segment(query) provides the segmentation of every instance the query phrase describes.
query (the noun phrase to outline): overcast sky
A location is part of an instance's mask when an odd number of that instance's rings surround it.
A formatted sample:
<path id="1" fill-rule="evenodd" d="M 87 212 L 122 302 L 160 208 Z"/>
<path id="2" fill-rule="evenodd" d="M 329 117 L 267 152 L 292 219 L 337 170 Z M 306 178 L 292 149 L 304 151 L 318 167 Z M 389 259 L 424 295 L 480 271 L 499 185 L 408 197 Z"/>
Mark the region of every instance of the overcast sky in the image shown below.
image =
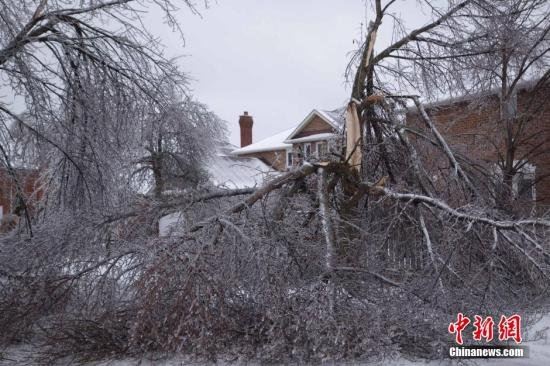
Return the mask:
<path id="1" fill-rule="evenodd" d="M 332 109 L 343 105 L 349 96 L 349 86 L 345 85 L 344 73 L 349 57 L 349 52 L 357 48 L 353 41 L 360 39 L 361 25 L 365 23 L 365 11 L 364 0 L 218 0 L 205 9 L 201 9 L 201 16 L 194 15 L 187 11 L 180 12 L 185 39 L 185 48 L 178 36 L 162 30 L 158 23 L 159 17 L 155 16 L 161 38 L 168 48 L 167 52 L 169 56 L 186 55 L 179 60 L 181 67 L 193 78 L 191 86 L 197 99 L 206 104 L 223 119 L 228 122 L 230 142 L 239 145 L 238 116 L 245 110 L 254 116 L 253 142 L 298 124 L 313 108 Z M 394 8 L 398 15 L 406 17 L 408 25 L 415 26 L 422 22 L 422 13 L 416 9 L 417 2 L 413 0 L 400 0 Z M 391 24 L 384 24 L 377 43 L 379 48 L 391 41 Z"/>

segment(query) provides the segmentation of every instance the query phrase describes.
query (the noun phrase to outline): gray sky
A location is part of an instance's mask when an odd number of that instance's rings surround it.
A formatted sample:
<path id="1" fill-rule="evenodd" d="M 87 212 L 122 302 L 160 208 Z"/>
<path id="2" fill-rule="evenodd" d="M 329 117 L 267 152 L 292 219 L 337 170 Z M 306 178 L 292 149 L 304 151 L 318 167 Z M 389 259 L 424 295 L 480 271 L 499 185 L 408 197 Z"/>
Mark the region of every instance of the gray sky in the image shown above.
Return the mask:
<path id="1" fill-rule="evenodd" d="M 330 109 L 343 105 L 349 95 L 349 88 L 345 84 L 344 72 L 349 58 L 349 52 L 357 47 L 352 41 L 360 39 L 361 25 L 365 23 L 364 0 L 348 0 L 344 1 L 328 0 L 219 0 L 210 4 L 209 9 L 201 9 L 202 18 L 187 11 L 181 11 L 181 22 L 185 36 L 185 49 L 177 35 L 161 30 L 162 26 L 157 23 L 162 41 L 166 44 L 168 56 L 185 55 L 179 61 L 183 69 L 194 79 L 191 86 L 197 99 L 206 104 L 228 123 L 230 143 L 239 144 L 238 127 L 238 116 L 246 109 L 254 118 L 253 140 L 257 141 L 299 123 L 313 108 Z M 416 7 L 417 2 L 413 0 L 400 0 L 395 7 L 397 15 L 406 16 L 408 24 L 415 26 L 421 22 L 422 14 Z M 384 24 L 377 43 L 380 48 L 391 41 L 391 24 Z"/>

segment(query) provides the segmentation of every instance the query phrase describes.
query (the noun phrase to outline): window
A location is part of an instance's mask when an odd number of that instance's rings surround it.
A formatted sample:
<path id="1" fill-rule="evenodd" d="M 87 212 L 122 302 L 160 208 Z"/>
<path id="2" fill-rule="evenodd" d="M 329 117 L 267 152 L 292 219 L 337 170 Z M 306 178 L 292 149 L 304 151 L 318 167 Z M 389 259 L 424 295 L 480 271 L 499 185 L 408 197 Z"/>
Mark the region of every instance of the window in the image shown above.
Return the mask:
<path id="1" fill-rule="evenodd" d="M 518 172 L 514 177 L 513 182 L 513 192 L 515 197 L 522 200 L 527 201 L 532 201 L 536 199 L 535 174 L 535 166 L 526 162 L 525 164 L 521 166 Z"/>
<path id="2" fill-rule="evenodd" d="M 504 113 L 506 118 L 516 118 L 517 116 L 518 111 L 517 100 L 517 92 L 514 90 L 512 94 L 507 102 L 504 106 Z"/>
<path id="3" fill-rule="evenodd" d="M 536 187 L 535 183 L 536 175 L 536 168 L 533 164 L 527 163 L 520 164 L 522 163 L 519 161 L 514 161 L 514 166 L 519 166 L 517 173 L 513 176 L 512 185 L 512 193 L 514 198 L 524 201 L 532 201 L 536 200 Z M 503 172 L 499 166 L 495 166 L 493 174 L 497 188 L 502 183 L 503 177 Z"/>
<path id="4" fill-rule="evenodd" d="M 288 150 L 287 153 L 287 169 L 290 169 L 293 165 L 293 152 L 290 150 Z"/>
<path id="5" fill-rule="evenodd" d="M 535 200 L 535 186 L 534 177 L 531 176 L 522 172 L 519 172 L 517 178 L 517 183 L 516 195 L 519 199 L 527 201 Z"/>
<path id="6" fill-rule="evenodd" d="M 322 141 L 324 142 L 318 142 L 316 146 L 317 148 L 317 155 L 319 158 L 326 157 L 328 153 L 328 146 L 326 141 Z"/>
<path id="7" fill-rule="evenodd" d="M 308 143 L 304 145 L 304 158 L 307 159 L 310 157 L 311 157 L 311 144 Z"/>

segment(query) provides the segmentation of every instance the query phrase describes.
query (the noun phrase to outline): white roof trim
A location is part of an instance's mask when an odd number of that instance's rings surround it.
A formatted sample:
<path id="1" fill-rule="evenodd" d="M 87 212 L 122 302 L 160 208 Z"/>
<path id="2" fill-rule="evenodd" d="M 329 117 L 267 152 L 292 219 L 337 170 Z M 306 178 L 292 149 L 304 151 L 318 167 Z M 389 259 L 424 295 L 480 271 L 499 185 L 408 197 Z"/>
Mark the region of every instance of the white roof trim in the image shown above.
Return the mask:
<path id="1" fill-rule="evenodd" d="M 496 86 L 488 90 L 480 91 L 469 94 L 468 93 L 451 97 L 445 97 L 442 99 L 423 103 L 424 108 L 431 108 L 446 107 L 461 103 L 467 103 L 474 102 L 481 99 L 481 100 L 487 97 L 498 96 L 501 92 L 501 86 Z M 533 79 L 521 81 L 515 86 L 515 92 L 524 91 L 529 91 L 539 83 L 540 79 Z M 418 111 L 414 105 L 409 106 L 405 107 L 403 112 L 414 111 Z"/>
<path id="2" fill-rule="evenodd" d="M 324 121 L 327 123 L 336 130 L 338 130 L 338 126 L 324 113 L 316 109 L 313 109 L 305 118 L 294 130 L 287 138 L 284 142 L 291 140 L 292 140 L 293 135 L 294 136 L 302 130 L 307 124 L 311 122 L 311 120 L 315 115 L 319 117 Z"/>
<path id="3" fill-rule="evenodd" d="M 245 150 L 239 149 L 233 151 L 232 154 L 235 155 L 244 155 L 254 153 L 263 152 L 278 151 L 282 151 L 287 149 L 291 146 L 290 145 L 285 143 L 283 146 L 283 144 L 276 146 L 269 146 L 258 148 L 253 148 Z"/>
<path id="4" fill-rule="evenodd" d="M 337 134 L 333 133 L 319 133 L 321 134 L 316 134 L 295 139 L 287 140 L 283 141 L 286 143 L 292 144 L 293 143 L 310 142 L 317 141 L 322 141 L 330 139 L 332 139 L 338 136 Z"/>
<path id="5" fill-rule="evenodd" d="M 293 129 L 288 129 L 252 144 L 238 149 L 233 150 L 231 153 L 233 155 L 241 155 L 261 152 L 276 151 L 285 150 L 291 146 L 283 141 Z"/>

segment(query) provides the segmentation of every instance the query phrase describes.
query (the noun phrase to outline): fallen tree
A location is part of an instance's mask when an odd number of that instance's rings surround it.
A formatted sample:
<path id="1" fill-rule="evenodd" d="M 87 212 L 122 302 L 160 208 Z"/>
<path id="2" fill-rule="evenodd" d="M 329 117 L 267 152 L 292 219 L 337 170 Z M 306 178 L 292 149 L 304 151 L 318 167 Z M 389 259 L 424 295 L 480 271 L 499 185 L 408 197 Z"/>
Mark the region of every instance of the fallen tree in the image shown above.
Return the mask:
<path id="1" fill-rule="evenodd" d="M 38 336 L 47 363 L 68 354 L 83 360 L 148 352 L 183 352 L 204 358 L 257 359 L 269 361 L 384 360 L 398 353 L 411 357 L 442 358 L 452 340 L 447 333 L 447 324 L 460 312 L 495 316 L 520 311 L 527 316 L 547 308 L 547 290 L 550 267 L 549 216 L 538 213 L 524 216 L 494 207 L 487 189 L 488 179 L 464 154 L 457 153 L 431 118 L 419 97 L 405 90 L 391 90 L 391 84 L 381 78 L 380 69 L 406 77 L 401 68 L 388 62 L 397 57 L 413 57 L 416 64 L 435 61 L 427 55 L 414 53 L 418 43 L 449 47 L 453 40 L 443 29 L 454 28 L 480 1 L 462 1 L 444 10 L 433 8 L 433 19 L 425 26 L 402 35 L 398 41 L 376 54 L 374 45 L 379 27 L 396 1 L 374 1 L 374 20 L 356 57 L 352 91 L 348 108 L 348 124 L 356 131 L 346 144 L 347 152 L 329 161 L 312 161 L 277 176 L 260 187 L 237 190 L 188 189 L 172 195 L 137 196 L 119 206 L 69 215 L 65 213 L 36 225 L 32 237 L 15 233 L 2 239 L 1 261 L 5 280 L 0 285 L 0 325 L 14 331 L 18 341 Z M 183 213 L 182 234 L 159 238 L 152 229 L 158 217 L 171 213 Z M 420 118 L 420 126 L 408 124 L 401 114 L 410 107 Z M 447 162 L 446 171 L 433 173 L 429 158 Z"/>

